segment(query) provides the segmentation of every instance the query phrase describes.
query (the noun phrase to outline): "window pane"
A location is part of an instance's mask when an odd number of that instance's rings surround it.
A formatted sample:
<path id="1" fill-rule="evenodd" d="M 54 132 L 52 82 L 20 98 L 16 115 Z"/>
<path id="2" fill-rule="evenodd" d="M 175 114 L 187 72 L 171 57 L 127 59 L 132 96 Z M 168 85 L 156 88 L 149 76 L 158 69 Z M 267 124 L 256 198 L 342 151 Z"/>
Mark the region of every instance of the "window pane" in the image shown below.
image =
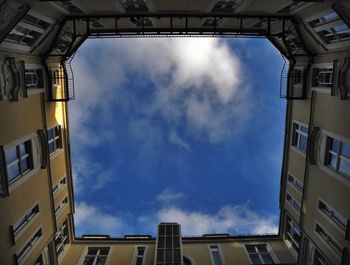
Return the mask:
<path id="1" fill-rule="evenodd" d="M 255 247 L 252 245 L 246 245 L 246 248 L 249 253 L 253 253 L 256 252 Z"/>
<path id="2" fill-rule="evenodd" d="M 29 158 L 28 158 L 21 160 L 21 168 L 22 174 L 29 169 Z"/>
<path id="3" fill-rule="evenodd" d="M 328 164 L 334 168 L 336 168 L 337 162 L 337 157 L 335 155 L 331 154 L 329 154 L 329 159 Z"/>
<path id="4" fill-rule="evenodd" d="M 89 249 L 87 255 L 96 255 L 98 250 L 96 249 Z"/>
<path id="5" fill-rule="evenodd" d="M 83 265 L 93 265 L 94 259 L 93 257 L 85 257 L 85 259 Z"/>
<path id="6" fill-rule="evenodd" d="M 350 158 L 350 144 L 344 143 L 343 142 L 342 149 L 342 155 L 347 157 Z"/>
<path id="7" fill-rule="evenodd" d="M 96 265 L 104 265 L 106 261 L 106 257 L 98 257 L 97 260 Z"/>
<path id="8" fill-rule="evenodd" d="M 335 152 L 338 152 L 339 146 L 339 141 L 335 139 L 331 138 L 329 138 L 330 144 L 330 149 Z"/>
<path id="9" fill-rule="evenodd" d="M 17 155 L 16 146 L 13 147 L 5 151 L 6 160 L 6 164 L 10 164 L 9 163 L 16 160 L 17 159 Z"/>
<path id="10" fill-rule="evenodd" d="M 250 258 L 251 258 L 253 264 L 262 264 L 261 260 L 260 259 L 258 254 L 250 254 Z"/>
<path id="11" fill-rule="evenodd" d="M 218 251 L 214 251 L 212 252 L 214 263 L 216 265 L 222 265 L 219 253 Z"/>
<path id="12" fill-rule="evenodd" d="M 341 172 L 349 176 L 350 176 L 350 162 L 349 162 L 345 160 L 341 160 L 340 162 L 339 169 Z"/>
<path id="13" fill-rule="evenodd" d="M 47 131 L 48 135 L 48 140 L 54 139 L 53 138 L 54 134 L 53 136 L 53 130 L 51 129 Z"/>
<path id="14" fill-rule="evenodd" d="M 302 150 L 306 151 L 307 147 L 307 137 L 306 137 L 302 135 L 300 137 L 300 146 L 299 146 Z"/>
<path id="15" fill-rule="evenodd" d="M 263 259 L 265 264 L 274 264 L 274 263 L 269 253 L 263 253 L 262 255 L 261 253 L 262 259 Z"/>
<path id="16" fill-rule="evenodd" d="M 10 182 L 12 180 L 18 176 L 20 175 L 19 170 L 18 163 L 15 163 L 15 164 L 7 168 L 8 181 Z"/>
<path id="17" fill-rule="evenodd" d="M 257 247 L 259 252 L 267 252 L 268 251 L 266 247 L 266 245 L 258 245 Z"/>
<path id="18" fill-rule="evenodd" d="M 101 250 L 100 248 L 100 253 L 98 254 L 103 255 L 108 255 L 109 251 L 109 248 L 102 248 Z"/>
<path id="19" fill-rule="evenodd" d="M 136 261 L 136 265 L 142 265 L 143 261 L 143 258 L 142 257 L 138 257 Z"/>
<path id="20" fill-rule="evenodd" d="M 308 133 L 308 128 L 303 126 L 300 126 L 300 130 L 303 132 Z"/>
<path id="21" fill-rule="evenodd" d="M 137 255 L 143 256 L 145 248 L 144 247 L 140 247 L 139 246 Z"/>
<path id="22" fill-rule="evenodd" d="M 55 146 L 54 142 L 51 142 L 49 145 L 49 152 L 50 154 L 54 152 L 55 150 Z"/>

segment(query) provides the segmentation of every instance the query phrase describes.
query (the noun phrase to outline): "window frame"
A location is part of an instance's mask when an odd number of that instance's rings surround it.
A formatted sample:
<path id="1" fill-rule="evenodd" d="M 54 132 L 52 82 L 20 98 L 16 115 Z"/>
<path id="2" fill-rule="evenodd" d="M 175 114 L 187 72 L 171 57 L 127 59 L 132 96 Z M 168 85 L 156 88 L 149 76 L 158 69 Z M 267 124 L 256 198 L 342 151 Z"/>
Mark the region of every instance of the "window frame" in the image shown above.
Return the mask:
<path id="1" fill-rule="evenodd" d="M 292 187 L 299 193 L 302 194 L 304 185 L 303 181 L 302 181 L 298 178 L 296 177 L 292 174 L 288 172 L 287 177 L 287 183 Z M 300 182 L 302 186 L 300 186 L 296 183 L 299 182 Z M 292 182 L 290 179 L 291 177 L 293 180 Z"/>
<path id="2" fill-rule="evenodd" d="M 47 139 L 47 143 L 48 153 L 50 158 L 54 156 L 54 154 L 58 153 L 59 151 L 63 149 L 63 144 L 62 129 L 61 125 L 56 125 L 47 129 L 47 133 L 46 135 Z M 50 145 L 52 142 L 54 146 L 54 149 L 51 153 L 50 150 Z M 49 138 L 49 131 L 52 131 L 52 138 Z M 56 135 L 56 131 L 57 129 L 57 133 Z M 57 140 L 58 142 L 58 143 L 56 142 Z"/>
<path id="3" fill-rule="evenodd" d="M 302 206 L 300 202 L 299 204 L 299 202 L 292 194 L 287 191 L 286 194 L 286 202 L 288 202 L 288 203 L 294 211 L 295 211 L 299 214 L 300 214 L 301 208 Z M 289 195 L 291 197 L 291 201 L 287 199 Z"/>
<path id="4" fill-rule="evenodd" d="M 62 188 L 63 190 L 63 187 L 67 185 L 67 177 L 65 176 L 63 176 L 60 180 L 55 183 L 55 185 L 53 185 L 52 190 L 53 196 L 56 197 L 59 193 Z M 58 188 L 55 188 L 56 187 Z"/>
<path id="5" fill-rule="evenodd" d="M 325 166 L 335 172 L 350 180 L 350 173 L 349 171 L 349 175 L 345 172 L 344 172 L 340 169 L 340 165 L 341 161 L 345 161 L 350 164 L 350 157 L 348 157 L 342 154 L 343 145 L 346 144 L 346 145 L 350 145 L 350 143 L 329 135 L 327 135 L 326 138 L 326 147 L 324 161 Z M 331 150 L 331 141 L 335 141 L 334 140 L 338 142 L 338 146 L 337 151 L 335 151 Z M 333 167 L 330 162 L 330 158 L 332 155 L 336 157 L 336 167 Z"/>
<path id="6" fill-rule="evenodd" d="M 148 247 L 147 245 L 136 245 L 134 249 L 134 251 L 132 263 L 133 265 L 137 265 L 137 259 L 141 257 L 142 257 L 142 265 L 146 264 L 145 263 Z M 138 248 L 140 248 L 143 247 L 144 249 L 143 255 L 138 255 Z"/>
<path id="7" fill-rule="evenodd" d="M 245 243 L 244 246 L 244 250 L 247 256 L 250 265 L 255 265 L 252 260 L 250 256 L 246 246 L 248 245 L 252 245 L 256 247 L 258 245 L 266 245 L 266 249 L 267 249 L 269 254 L 270 254 L 271 259 L 273 260 L 274 264 L 279 264 L 279 260 L 275 253 L 274 252 L 272 248 L 268 242 L 253 242 L 249 243 Z M 260 252 L 256 252 L 259 256 L 260 262 L 261 260 L 264 262 L 261 257 Z M 264 264 L 266 263 L 262 263 L 260 264 Z"/>
<path id="8" fill-rule="evenodd" d="M 68 196 L 65 196 L 62 201 L 58 204 L 54 211 L 55 212 L 55 216 L 58 217 L 63 210 L 64 209 L 66 208 L 69 203 Z"/>
<path id="9" fill-rule="evenodd" d="M 211 262 L 212 265 L 217 265 L 219 264 L 215 264 L 215 262 L 213 254 L 213 250 L 212 250 L 214 246 L 216 248 L 220 258 L 221 264 L 221 265 L 225 265 L 225 262 L 224 257 L 222 253 L 221 246 L 220 244 L 208 244 L 207 247 L 208 249 Z"/>
<path id="10" fill-rule="evenodd" d="M 96 249 L 108 248 L 108 254 L 104 257 L 106 257 L 105 265 L 109 264 L 109 260 L 111 256 L 112 250 L 113 248 L 109 246 L 101 245 L 93 245 L 89 246 L 86 246 L 82 254 L 78 263 L 78 264 L 83 265 L 85 260 L 86 256 L 88 256 L 89 249 L 98 248 Z M 96 265 L 96 261 L 97 261 L 98 254 L 90 257 L 94 257 L 93 265 Z"/>
<path id="11" fill-rule="evenodd" d="M 60 261 L 66 252 L 67 245 L 71 244 L 70 243 L 69 232 L 68 219 L 66 219 L 61 225 L 57 227 L 57 230 L 54 236 L 55 247 L 54 250 L 57 256 L 57 259 Z M 57 245 L 57 241 L 59 237 L 61 240 L 62 241 L 58 244 Z M 64 232 L 66 228 L 67 232 L 65 235 Z M 62 247 L 62 251 L 59 252 L 59 251 Z"/>
<path id="12" fill-rule="evenodd" d="M 334 238 L 318 221 L 315 221 L 314 228 L 314 232 L 317 237 L 322 241 L 323 245 L 327 247 L 334 255 L 336 257 L 340 260 L 341 260 L 343 249 L 342 245 L 336 240 Z M 317 232 L 317 227 L 321 228 L 323 231 L 323 235 L 319 232 Z M 337 249 L 338 246 L 341 249 Z M 334 241 L 333 242 L 333 243 L 330 242 Z"/>
<path id="13" fill-rule="evenodd" d="M 43 232 L 43 228 L 41 225 L 39 228 L 35 230 L 36 232 L 32 235 L 30 239 L 26 241 L 22 248 L 19 249 L 19 251 L 17 251 L 15 255 L 17 263 L 20 264 L 24 264 L 24 262 L 27 258 L 31 252 L 39 243 L 42 239 L 44 234 Z M 20 253 L 23 252 L 19 258 L 18 255 Z M 40 234 L 40 236 L 36 236 L 39 232 Z"/>
<path id="14" fill-rule="evenodd" d="M 309 127 L 307 124 L 294 120 L 292 122 L 292 128 L 291 147 L 295 150 L 296 150 L 301 154 L 306 157 L 306 153 L 308 148 L 308 139 Z M 301 147 L 300 147 L 301 137 L 305 137 L 306 139 L 306 147 L 304 151 Z M 307 129 L 308 131 L 307 133 L 303 132 L 301 129 L 301 127 L 303 127 Z M 299 128 L 298 129 L 295 127 L 299 126 Z"/>
<path id="15" fill-rule="evenodd" d="M 345 232 L 346 234 L 348 220 L 342 215 L 322 199 L 319 197 L 318 196 L 317 204 L 317 208 L 318 212 L 322 214 L 335 228 L 345 236 Z M 328 212 L 321 209 L 320 207 L 320 203 L 324 204 L 329 210 Z M 345 223 L 346 224 L 344 224 L 336 218 L 335 217 L 335 215 L 338 215 L 342 218 L 344 219 Z"/>
<path id="16" fill-rule="evenodd" d="M 29 226 L 36 220 L 40 213 L 40 204 L 41 203 L 37 202 L 36 203 L 32 205 L 28 211 L 17 220 L 15 224 L 11 225 L 10 228 L 13 244 L 15 245 L 17 239 L 21 236 L 24 231 L 26 231 Z M 17 228 L 14 227 L 17 226 Z"/>
<path id="17" fill-rule="evenodd" d="M 297 256 L 300 250 L 301 240 L 301 230 L 299 225 L 290 215 L 286 214 L 285 223 L 284 239 L 287 241 L 290 246 L 290 249 L 292 249 L 292 253 L 296 255 L 294 256 Z M 299 233 L 296 234 L 298 234 L 300 239 L 299 242 L 296 241 L 293 236 L 287 229 L 287 225 L 288 223 L 291 228 L 291 230 L 296 231 L 295 229 L 296 227 L 298 231 L 299 229 Z M 297 246 L 298 250 L 294 249 L 293 244 L 293 243 Z M 290 241 L 287 237 L 287 233 L 290 239 Z M 290 219 L 290 223 L 288 219 L 288 217 Z"/>

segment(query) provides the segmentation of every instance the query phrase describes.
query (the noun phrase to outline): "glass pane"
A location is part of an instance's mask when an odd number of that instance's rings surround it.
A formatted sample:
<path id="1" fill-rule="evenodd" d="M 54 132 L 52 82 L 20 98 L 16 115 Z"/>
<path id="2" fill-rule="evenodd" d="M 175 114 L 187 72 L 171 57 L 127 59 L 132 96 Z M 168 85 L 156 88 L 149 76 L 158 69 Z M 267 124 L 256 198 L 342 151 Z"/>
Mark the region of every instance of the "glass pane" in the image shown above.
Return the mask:
<path id="1" fill-rule="evenodd" d="M 12 180 L 18 176 L 20 175 L 19 170 L 18 163 L 15 163 L 15 164 L 7 168 L 8 181 L 10 182 Z"/>
<path id="2" fill-rule="evenodd" d="M 97 260 L 96 265 L 104 265 L 106 261 L 106 257 L 98 257 Z"/>
<path id="3" fill-rule="evenodd" d="M 267 252 L 268 251 L 266 245 L 258 245 L 257 247 L 259 252 Z"/>
<path id="4" fill-rule="evenodd" d="M 301 150 L 306 151 L 307 147 L 307 137 L 306 137 L 302 135 L 300 137 L 300 147 L 299 145 L 300 149 L 303 149 Z"/>
<path id="5" fill-rule="evenodd" d="M 300 130 L 303 132 L 308 133 L 308 128 L 304 126 L 300 126 Z"/>
<path id="6" fill-rule="evenodd" d="M 179 249 L 175 249 L 174 252 L 174 262 L 180 262 L 181 261 L 181 257 L 180 250 Z"/>
<path id="7" fill-rule="evenodd" d="M 165 250 L 162 250 L 158 249 L 157 254 L 157 261 L 162 261 L 163 263 L 164 259 Z"/>
<path id="8" fill-rule="evenodd" d="M 54 135 L 53 134 L 53 130 L 51 129 L 47 131 L 48 135 L 48 140 L 49 140 L 53 139 Z"/>
<path id="9" fill-rule="evenodd" d="M 331 154 L 329 154 L 329 159 L 328 164 L 334 168 L 336 168 L 337 162 L 337 157 L 335 155 Z"/>
<path id="10" fill-rule="evenodd" d="M 172 262 L 172 250 L 168 250 L 167 248 L 166 253 L 166 262 Z"/>
<path id="11" fill-rule="evenodd" d="M 350 176 L 350 162 L 349 162 L 345 160 L 341 160 L 340 162 L 339 169 L 340 171 L 348 176 Z"/>
<path id="12" fill-rule="evenodd" d="M 262 264 L 261 260 L 260 259 L 258 254 L 250 254 L 250 258 L 251 258 L 253 264 Z"/>
<path id="13" fill-rule="evenodd" d="M 102 248 L 101 250 L 100 248 L 100 253 L 98 254 L 103 255 L 108 255 L 109 251 L 109 248 Z"/>
<path id="14" fill-rule="evenodd" d="M 29 169 L 29 159 L 27 158 L 22 160 L 21 161 L 21 168 L 22 174 Z"/>
<path id="15" fill-rule="evenodd" d="M 335 139 L 331 138 L 329 138 L 330 144 L 330 149 L 335 152 L 338 152 L 339 148 L 339 141 Z"/>
<path id="16" fill-rule="evenodd" d="M 342 155 L 347 157 L 350 158 L 350 144 L 344 143 L 343 142 L 342 149 Z"/>
<path id="17" fill-rule="evenodd" d="M 85 259 L 83 265 L 93 265 L 94 259 L 93 257 L 85 257 Z"/>
<path id="18" fill-rule="evenodd" d="M 145 248 L 143 247 L 138 247 L 138 251 L 137 255 L 142 256 L 143 256 Z"/>
<path id="19" fill-rule="evenodd" d="M 166 240 L 166 248 L 172 248 L 172 238 L 171 237 L 167 237 Z"/>
<path id="20" fill-rule="evenodd" d="M 164 246 L 165 243 L 165 240 L 164 239 L 166 238 L 162 237 L 158 237 L 158 246 L 161 248 L 165 248 L 165 244 Z"/>
<path id="21" fill-rule="evenodd" d="M 249 253 L 253 253 L 256 252 L 255 247 L 252 245 L 246 245 L 246 248 Z"/>
<path id="22" fill-rule="evenodd" d="M 263 259 L 265 264 L 274 264 L 274 263 L 269 253 L 263 253 L 265 254 L 261 254 L 262 258 Z"/>
<path id="23" fill-rule="evenodd" d="M 143 258 L 142 257 L 138 257 L 136 261 L 136 265 L 142 265 L 143 261 Z"/>
<path id="24" fill-rule="evenodd" d="M 179 237 L 175 237 L 174 240 L 174 248 L 179 248 L 180 246 L 180 241 Z"/>
<path id="25" fill-rule="evenodd" d="M 215 251 L 212 252 L 214 263 L 216 265 L 222 265 L 220 257 L 219 252 Z"/>
<path id="26" fill-rule="evenodd" d="M 16 146 L 13 147 L 5 151 L 6 163 L 6 164 L 10 164 L 9 163 L 16 160 L 17 159 L 17 155 Z"/>
<path id="27" fill-rule="evenodd" d="M 27 152 L 28 147 L 27 149 L 24 143 L 22 143 L 19 145 L 20 155 L 21 157 L 25 155 L 25 154 L 29 152 Z"/>
<path id="28" fill-rule="evenodd" d="M 98 250 L 99 249 L 92 248 L 94 249 L 89 248 L 88 251 L 87 255 L 96 255 Z"/>

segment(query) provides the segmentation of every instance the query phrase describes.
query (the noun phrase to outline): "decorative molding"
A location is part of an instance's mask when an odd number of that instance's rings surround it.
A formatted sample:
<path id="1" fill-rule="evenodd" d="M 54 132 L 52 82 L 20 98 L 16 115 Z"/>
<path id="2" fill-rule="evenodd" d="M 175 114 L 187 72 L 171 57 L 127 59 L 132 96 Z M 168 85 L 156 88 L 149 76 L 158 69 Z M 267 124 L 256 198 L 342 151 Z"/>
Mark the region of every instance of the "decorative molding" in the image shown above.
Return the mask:
<path id="1" fill-rule="evenodd" d="M 47 167 L 49 154 L 48 153 L 48 147 L 46 135 L 44 131 L 45 130 L 38 130 L 37 132 L 39 137 L 40 143 L 40 148 L 41 160 L 40 158 L 41 164 L 41 168 L 44 169 Z"/>
<path id="2" fill-rule="evenodd" d="M 311 132 L 310 139 L 308 144 L 309 152 L 308 152 L 311 165 L 312 164 L 316 164 L 318 160 L 318 152 L 319 148 L 318 148 L 320 140 L 321 133 L 320 132 L 320 128 L 318 127 L 313 127 Z"/>
<path id="3" fill-rule="evenodd" d="M 333 68 L 332 83 L 331 92 L 331 96 L 334 96 L 338 94 L 339 93 L 338 88 L 338 73 L 339 60 L 334 60 L 333 63 Z"/>
<path id="4" fill-rule="evenodd" d="M 349 97 L 350 89 L 350 57 L 346 57 L 343 65 L 339 71 L 339 80 L 338 85 L 340 90 L 341 98 L 341 99 L 345 99 Z"/>
<path id="5" fill-rule="evenodd" d="M 9 101 L 18 101 L 18 96 L 20 93 L 25 97 L 27 96 L 27 92 L 25 84 L 25 66 L 24 61 L 20 61 L 16 63 L 16 62 L 14 57 L 7 57 L 4 62 L 2 66 L 2 72 L 4 79 L 4 91 Z"/>

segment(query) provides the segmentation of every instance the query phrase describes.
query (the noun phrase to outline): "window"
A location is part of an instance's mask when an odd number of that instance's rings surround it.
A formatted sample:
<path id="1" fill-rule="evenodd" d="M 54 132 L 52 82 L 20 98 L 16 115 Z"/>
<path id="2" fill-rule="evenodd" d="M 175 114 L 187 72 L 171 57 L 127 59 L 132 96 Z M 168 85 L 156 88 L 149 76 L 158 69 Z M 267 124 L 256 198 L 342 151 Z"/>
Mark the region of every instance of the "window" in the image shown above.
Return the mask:
<path id="1" fill-rule="evenodd" d="M 303 182 L 301 181 L 297 178 L 289 174 L 288 175 L 288 183 L 290 184 L 300 192 L 304 191 L 303 190 Z"/>
<path id="2" fill-rule="evenodd" d="M 32 249 L 33 249 L 37 242 L 41 239 L 43 234 L 42 233 L 42 229 L 40 228 L 25 245 L 16 255 L 17 261 L 19 263 L 21 263 Z"/>
<path id="3" fill-rule="evenodd" d="M 156 261 L 156 265 L 162 265 L 169 264 L 180 265 L 182 257 L 181 255 L 180 228 L 179 224 L 175 223 L 161 223 L 158 227 L 158 231 Z"/>
<path id="4" fill-rule="evenodd" d="M 302 85 L 303 83 L 304 75 L 304 71 L 300 69 L 293 69 L 292 76 L 292 84 L 295 85 Z"/>
<path id="5" fill-rule="evenodd" d="M 243 1 L 241 0 L 218 0 L 212 9 L 212 12 L 231 12 Z"/>
<path id="6" fill-rule="evenodd" d="M 26 84 L 26 88 L 29 89 L 43 88 L 43 73 L 42 69 L 25 69 Z"/>
<path id="7" fill-rule="evenodd" d="M 36 44 L 42 35 L 46 32 L 50 25 L 48 21 L 37 17 L 33 12 L 29 11 L 16 26 L 17 27 L 13 28 L 6 38 L 6 41 L 13 43 L 31 47 Z"/>
<path id="8" fill-rule="evenodd" d="M 6 167 L 8 183 L 11 184 L 19 178 L 27 173 L 33 168 L 32 153 L 32 144 L 31 140 L 26 140 L 25 142 L 21 143 L 10 148 L 5 151 L 5 155 Z"/>
<path id="9" fill-rule="evenodd" d="M 327 145 L 326 160 L 325 162 L 328 167 L 337 172 L 349 178 L 350 178 L 350 144 L 328 136 L 327 139 Z"/>
<path id="10" fill-rule="evenodd" d="M 58 258 L 60 258 L 63 254 L 67 245 L 68 245 L 69 241 L 68 234 L 68 230 L 67 221 L 66 221 L 59 227 L 58 228 L 55 237 L 56 253 Z"/>
<path id="11" fill-rule="evenodd" d="M 248 255 L 250 259 L 250 264 L 275 264 L 273 259 L 267 246 L 267 244 L 247 244 L 249 245 L 245 245 Z"/>
<path id="12" fill-rule="evenodd" d="M 223 265 L 222 258 L 219 247 L 218 245 L 210 245 L 209 248 L 212 264 L 213 265 Z"/>
<path id="13" fill-rule="evenodd" d="M 144 263 L 144 258 L 146 250 L 146 247 L 144 246 L 137 246 L 135 250 L 134 263 L 132 264 L 137 265 L 143 265 Z"/>
<path id="14" fill-rule="evenodd" d="M 62 148 L 61 129 L 60 125 L 52 128 L 47 131 L 48 140 L 48 144 L 49 152 L 50 155 L 54 153 L 59 149 Z"/>
<path id="15" fill-rule="evenodd" d="M 59 192 L 58 191 L 62 189 L 65 184 L 66 186 L 66 177 L 64 177 L 55 185 L 54 186 L 52 190 L 54 196 L 55 195 Z"/>
<path id="16" fill-rule="evenodd" d="M 51 69 L 50 72 L 50 76 L 52 85 L 55 86 L 60 85 L 61 80 L 64 80 L 64 76 L 62 76 L 60 75 L 60 71 L 57 69 Z"/>
<path id="17" fill-rule="evenodd" d="M 335 224 L 344 231 L 346 231 L 347 224 L 347 220 L 341 215 L 336 211 L 324 202 L 323 201 L 319 199 L 318 204 L 318 209 L 323 213 Z"/>
<path id="18" fill-rule="evenodd" d="M 316 248 L 314 252 L 313 263 L 311 264 L 316 265 L 330 265 L 329 261 L 328 263 L 324 256 L 322 256 L 322 255 Z"/>
<path id="19" fill-rule="evenodd" d="M 55 215 L 57 216 L 68 203 L 68 199 L 66 196 L 62 201 L 55 209 Z"/>
<path id="20" fill-rule="evenodd" d="M 300 238 L 300 229 L 298 224 L 294 222 L 294 220 L 290 217 L 287 214 L 286 217 L 286 226 L 285 237 L 290 244 L 296 252 L 297 254 L 299 250 Z"/>
<path id="21" fill-rule="evenodd" d="M 39 204 L 37 204 L 31 209 L 20 219 L 12 226 L 13 238 L 16 239 L 16 238 L 19 234 L 33 219 L 39 212 Z"/>
<path id="22" fill-rule="evenodd" d="M 330 235 L 321 225 L 316 222 L 315 229 L 316 234 L 321 238 L 323 242 L 333 250 L 334 250 L 337 255 L 338 253 L 338 256 L 341 256 L 342 252 L 342 248 Z"/>
<path id="23" fill-rule="evenodd" d="M 143 0 L 122 0 L 123 6 L 127 12 L 148 12 L 149 10 L 145 1 Z"/>
<path id="24" fill-rule="evenodd" d="M 89 247 L 86 255 L 82 264 L 83 265 L 104 265 L 106 262 L 110 247 Z"/>
<path id="25" fill-rule="evenodd" d="M 313 67 L 312 70 L 312 87 L 318 87 L 327 88 L 331 88 L 333 83 L 333 66 L 328 66 L 330 67 L 325 66 L 323 67 Z"/>
<path id="26" fill-rule="evenodd" d="M 305 126 L 294 122 L 293 125 L 293 141 L 292 145 L 294 146 L 304 153 L 306 153 L 307 148 L 308 136 L 308 127 Z"/>
<path id="27" fill-rule="evenodd" d="M 337 14 L 336 12 L 331 12 L 319 18 L 314 19 L 308 22 L 309 25 L 318 36 L 327 44 L 339 42 L 350 39 L 350 30 L 348 26 L 344 22 Z"/>
<path id="28" fill-rule="evenodd" d="M 290 204 L 293 208 L 294 209 L 299 213 L 300 209 L 301 211 L 301 206 L 299 202 L 291 195 L 287 192 L 286 197 L 287 202 L 290 203 Z"/>

